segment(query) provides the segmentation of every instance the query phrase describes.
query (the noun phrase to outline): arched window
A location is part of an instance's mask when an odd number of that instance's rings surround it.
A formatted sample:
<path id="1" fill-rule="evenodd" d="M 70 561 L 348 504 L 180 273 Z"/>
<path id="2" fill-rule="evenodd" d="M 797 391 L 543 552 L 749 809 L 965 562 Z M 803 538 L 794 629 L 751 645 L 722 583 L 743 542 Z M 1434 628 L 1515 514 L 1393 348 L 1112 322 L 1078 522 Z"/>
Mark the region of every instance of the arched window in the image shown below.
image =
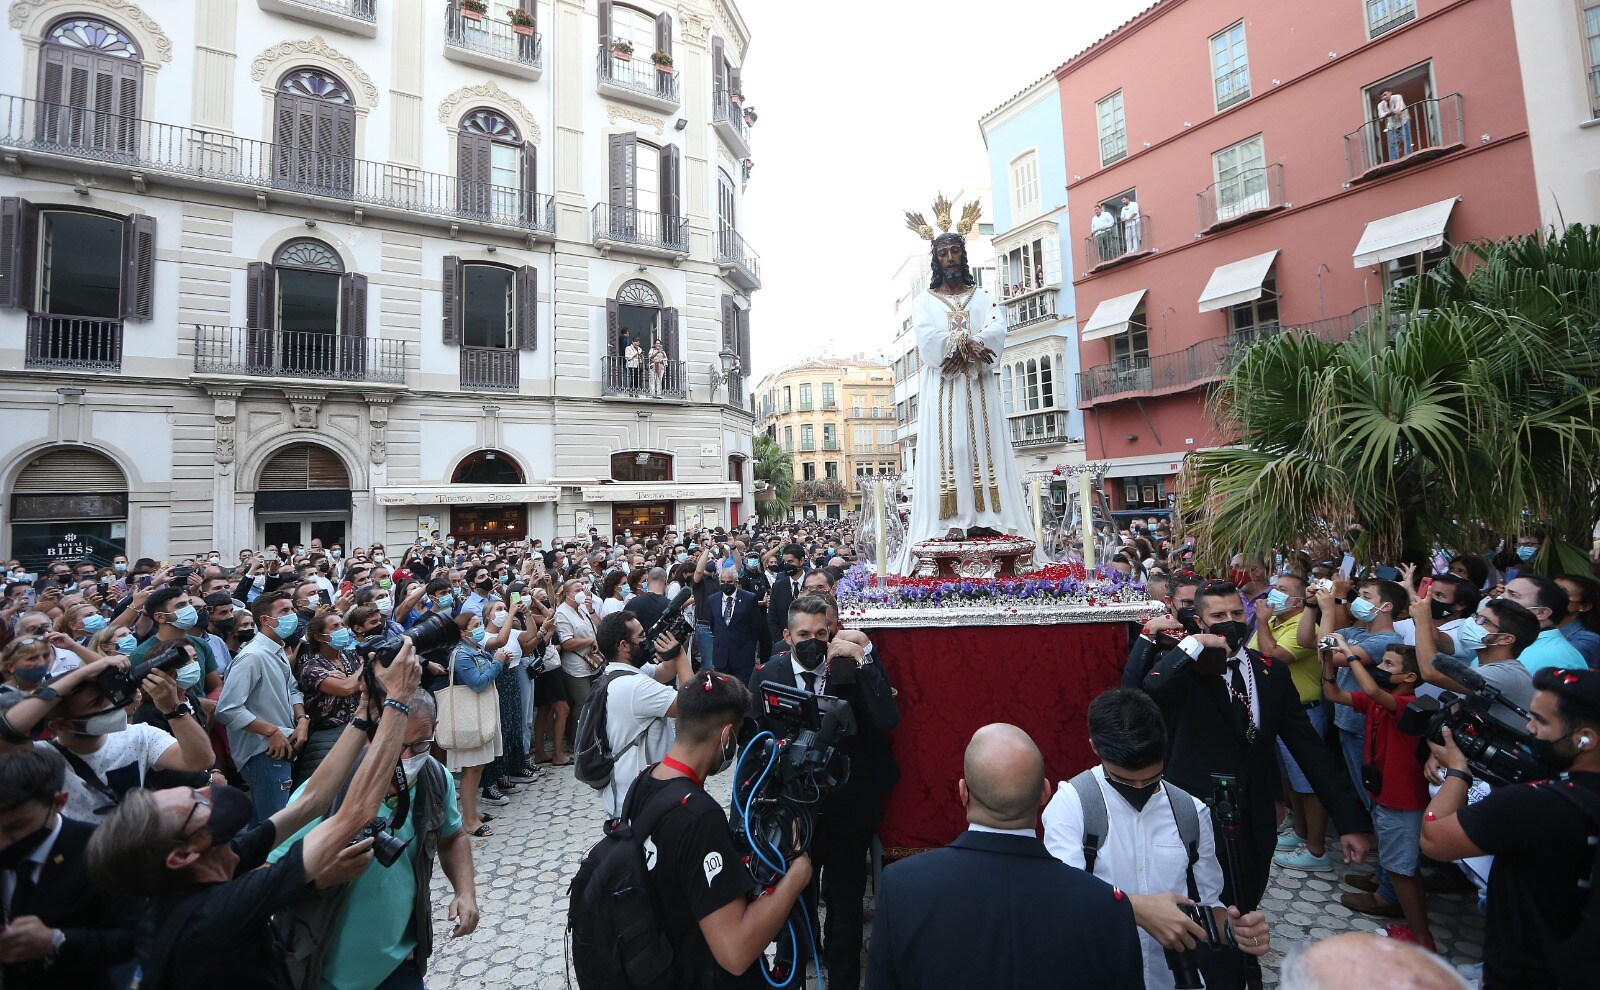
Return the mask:
<path id="1" fill-rule="evenodd" d="M 106 456 L 81 447 L 59 447 L 37 454 L 23 469 L 14 483 L 9 504 L 13 555 L 33 569 L 57 560 L 88 560 L 107 566 L 115 556 L 125 552 L 129 484 L 122 470 Z"/>
<path id="2" fill-rule="evenodd" d="M 38 137 L 42 142 L 128 154 L 137 153 L 142 57 L 136 43 L 126 32 L 107 22 L 90 18 L 70 18 L 56 23 L 46 36 L 40 55 Z"/>
<path id="3" fill-rule="evenodd" d="M 319 69 L 304 67 L 289 71 L 279 82 L 275 105 L 275 181 L 281 186 L 322 195 L 348 196 L 353 192 L 356 120 L 354 100 L 348 87 L 338 78 Z"/>
<path id="4" fill-rule="evenodd" d="M 367 284 L 365 275 L 347 273 L 341 256 L 325 242 L 310 238 L 296 238 L 281 245 L 270 263 L 251 263 L 247 268 L 247 322 L 251 329 L 249 359 L 254 370 L 339 378 L 365 371 L 365 350 L 359 339 L 365 336 Z"/>
<path id="5" fill-rule="evenodd" d="M 262 543 L 270 545 L 305 545 L 315 537 L 328 547 L 345 542 L 352 496 L 350 476 L 343 460 L 331 449 L 315 443 L 296 443 L 282 448 L 264 465 L 257 483 L 255 507 Z"/>
<path id="6" fill-rule="evenodd" d="M 524 483 L 522 472 L 513 460 L 501 452 L 492 450 L 476 451 L 464 458 L 457 466 L 451 477 L 451 484 L 497 485 L 519 485 Z"/>
<path id="7" fill-rule="evenodd" d="M 464 215 L 497 222 L 531 222 L 535 221 L 536 155 L 534 147 L 525 143 L 516 125 L 498 110 L 479 108 L 469 112 L 462 120 L 459 128 L 457 174 L 460 185 L 458 207 Z"/>
<path id="8" fill-rule="evenodd" d="M 527 508 L 525 504 L 496 503 L 474 505 L 453 505 L 450 512 L 449 530 L 457 539 L 467 542 L 522 539 L 527 533 Z M 487 486 L 519 485 L 525 483 L 522 471 L 514 461 L 500 450 L 480 450 L 462 459 L 452 474 L 451 483 L 458 485 Z"/>
<path id="9" fill-rule="evenodd" d="M 602 389 L 605 394 L 663 395 L 682 397 L 682 376 L 679 364 L 678 309 L 664 306 L 664 300 L 654 285 L 635 278 L 623 284 L 614 299 L 607 301 L 607 355 L 604 361 Z M 666 356 L 666 367 L 651 364 L 650 357 L 658 340 Z M 628 361 L 630 344 L 638 344 L 639 352 L 634 361 Z"/>
<path id="10" fill-rule="evenodd" d="M 624 451 L 611 455 L 611 475 L 614 480 L 620 482 L 664 482 L 672 480 L 673 460 L 672 455 L 640 451 Z"/>

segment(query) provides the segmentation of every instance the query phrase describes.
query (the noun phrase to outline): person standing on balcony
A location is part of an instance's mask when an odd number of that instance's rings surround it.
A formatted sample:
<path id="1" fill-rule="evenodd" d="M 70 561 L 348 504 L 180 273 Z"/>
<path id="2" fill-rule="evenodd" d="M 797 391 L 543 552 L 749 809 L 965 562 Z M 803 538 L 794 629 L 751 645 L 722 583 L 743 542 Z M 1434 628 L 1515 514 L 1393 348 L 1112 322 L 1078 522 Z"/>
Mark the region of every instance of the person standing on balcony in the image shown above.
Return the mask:
<path id="1" fill-rule="evenodd" d="M 659 397 L 662 393 L 668 365 L 668 357 L 665 351 L 661 340 L 656 340 L 652 345 L 648 360 L 650 379 L 650 395 Z"/>
<path id="2" fill-rule="evenodd" d="M 1381 95 L 1377 110 L 1379 118 L 1383 123 L 1387 143 L 1388 161 L 1394 161 L 1413 153 L 1410 113 L 1403 100 L 1397 92 L 1385 90 Z"/>
<path id="3" fill-rule="evenodd" d="M 624 353 L 627 370 L 627 381 L 629 389 L 635 391 L 640 390 L 643 386 L 644 352 L 638 340 L 629 340 L 625 349 Z"/>
<path id="4" fill-rule="evenodd" d="M 1121 202 L 1120 218 L 1125 248 L 1123 253 L 1134 254 L 1140 250 L 1141 243 L 1140 214 L 1138 204 L 1128 195 L 1122 195 Z"/>
<path id="5" fill-rule="evenodd" d="M 1097 248 L 1099 260 L 1104 260 L 1117 256 L 1118 252 L 1115 247 L 1115 235 L 1112 230 L 1116 225 L 1116 220 L 1104 206 L 1096 203 L 1091 221 L 1091 231 Z"/>

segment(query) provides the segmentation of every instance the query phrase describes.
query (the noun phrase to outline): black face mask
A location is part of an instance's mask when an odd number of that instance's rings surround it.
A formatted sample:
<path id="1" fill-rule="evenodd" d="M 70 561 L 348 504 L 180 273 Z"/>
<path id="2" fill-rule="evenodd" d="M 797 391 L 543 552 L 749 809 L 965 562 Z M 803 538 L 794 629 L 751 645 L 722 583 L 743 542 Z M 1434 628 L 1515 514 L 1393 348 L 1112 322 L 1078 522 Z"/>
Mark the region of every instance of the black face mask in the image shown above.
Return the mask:
<path id="1" fill-rule="evenodd" d="M 1107 782 L 1113 789 L 1127 800 L 1138 812 L 1152 799 L 1163 784 L 1160 778 L 1141 787 L 1126 784 L 1107 778 Z"/>
<path id="2" fill-rule="evenodd" d="M 1368 672 L 1378 687 L 1387 692 L 1392 692 L 1395 686 L 1393 675 L 1389 671 L 1375 667 Z"/>
<path id="3" fill-rule="evenodd" d="M 1526 744 L 1529 753 L 1539 764 L 1556 773 L 1563 773 L 1570 769 L 1577 757 L 1577 752 L 1563 753 L 1557 749 L 1557 743 L 1565 741 L 1571 734 L 1559 740 L 1549 740 L 1535 737 Z"/>
<path id="4" fill-rule="evenodd" d="M 241 646 L 248 643 L 256 637 L 256 631 L 253 627 L 239 632 L 236 637 L 237 641 Z"/>
<path id="5" fill-rule="evenodd" d="M 1241 621 L 1214 622 L 1208 630 L 1212 634 L 1220 636 L 1227 642 L 1230 653 L 1236 653 L 1249 637 L 1249 631 L 1247 625 Z"/>
<path id="6" fill-rule="evenodd" d="M 1191 633 L 1199 629 L 1196 610 L 1192 604 L 1177 609 L 1174 616 L 1182 625 L 1185 630 Z"/>
<path id="7" fill-rule="evenodd" d="M 50 835 L 55 814 L 53 811 L 45 820 L 41 827 L 17 839 L 0 851 L 0 869 L 14 869 L 31 855 Z"/>
<path id="8" fill-rule="evenodd" d="M 254 804 L 248 794 L 231 786 L 211 786 L 211 813 L 204 828 L 211 834 L 214 846 L 222 846 L 234 839 L 249 821 L 254 812 Z"/>
<path id="9" fill-rule="evenodd" d="M 237 622 L 237 616 L 229 616 L 231 617 L 214 619 L 210 620 L 210 626 L 220 633 L 226 633 L 231 631 L 235 626 Z"/>
<path id="10" fill-rule="evenodd" d="M 807 639 L 794 644 L 792 651 L 792 655 L 796 663 L 807 670 L 814 670 L 821 665 L 826 656 L 828 648 L 827 641 L 820 639 Z"/>
<path id="11" fill-rule="evenodd" d="M 725 595 L 731 596 L 735 594 L 738 589 L 737 583 L 724 582 L 720 585 Z"/>
<path id="12" fill-rule="evenodd" d="M 1453 606 L 1434 599 L 1431 603 L 1432 618 L 1437 622 L 1444 621 L 1449 618 Z"/>

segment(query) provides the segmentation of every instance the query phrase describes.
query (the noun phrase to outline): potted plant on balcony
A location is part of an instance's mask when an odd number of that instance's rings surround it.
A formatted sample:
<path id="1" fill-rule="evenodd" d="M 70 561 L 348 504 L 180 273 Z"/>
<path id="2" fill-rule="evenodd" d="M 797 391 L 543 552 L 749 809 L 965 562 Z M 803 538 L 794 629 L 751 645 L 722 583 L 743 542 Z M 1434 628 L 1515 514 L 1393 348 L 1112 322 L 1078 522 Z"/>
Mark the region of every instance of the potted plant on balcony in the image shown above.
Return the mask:
<path id="1" fill-rule="evenodd" d="M 735 87 L 730 90 L 729 97 L 730 101 L 734 106 L 743 108 L 744 95 L 741 89 Z"/>
<path id="2" fill-rule="evenodd" d="M 612 44 L 613 55 L 617 60 L 626 62 L 631 60 L 633 52 L 633 46 L 627 41 L 623 39 L 613 39 Z"/>
<path id="3" fill-rule="evenodd" d="M 531 15 L 522 8 L 516 8 L 508 12 L 508 17 L 514 32 L 520 35 L 531 36 L 534 32 L 535 21 Z"/>
<path id="4" fill-rule="evenodd" d="M 669 75 L 672 71 L 673 59 L 670 53 L 664 50 L 657 50 L 652 54 L 651 58 L 658 72 Z"/>
<path id="5" fill-rule="evenodd" d="M 487 4 L 482 0 L 459 0 L 457 7 L 462 19 L 481 22 L 487 11 Z"/>
<path id="6" fill-rule="evenodd" d="M 743 110 L 743 117 L 747 126 L 752 126 L 757 122 L 758 115 L 754 107 L 745 107 Z"/>

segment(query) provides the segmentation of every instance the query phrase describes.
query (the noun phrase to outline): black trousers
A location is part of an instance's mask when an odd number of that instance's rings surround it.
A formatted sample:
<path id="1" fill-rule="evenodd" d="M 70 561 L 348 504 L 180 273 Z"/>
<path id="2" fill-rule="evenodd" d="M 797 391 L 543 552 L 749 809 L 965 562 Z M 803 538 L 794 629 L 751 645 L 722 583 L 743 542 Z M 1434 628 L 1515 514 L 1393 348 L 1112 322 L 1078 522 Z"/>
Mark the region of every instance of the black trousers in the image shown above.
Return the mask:
<path id="1" fill-rule="evenodd" d="M 830 990 L 858 990 L 861 982 L 861 958 L 863 938 L 863 902 L 870 865 L 871 830 L 837 833 L 824 824 L 819 827 L 810 851 L 816 876 L 805 896 L 815 935 L 821 935 L 821 958 L 826 968 Z M 819 932 L 816 926 L 819 886 L 822 899 L 828 909 L 825 928 Z"/>

